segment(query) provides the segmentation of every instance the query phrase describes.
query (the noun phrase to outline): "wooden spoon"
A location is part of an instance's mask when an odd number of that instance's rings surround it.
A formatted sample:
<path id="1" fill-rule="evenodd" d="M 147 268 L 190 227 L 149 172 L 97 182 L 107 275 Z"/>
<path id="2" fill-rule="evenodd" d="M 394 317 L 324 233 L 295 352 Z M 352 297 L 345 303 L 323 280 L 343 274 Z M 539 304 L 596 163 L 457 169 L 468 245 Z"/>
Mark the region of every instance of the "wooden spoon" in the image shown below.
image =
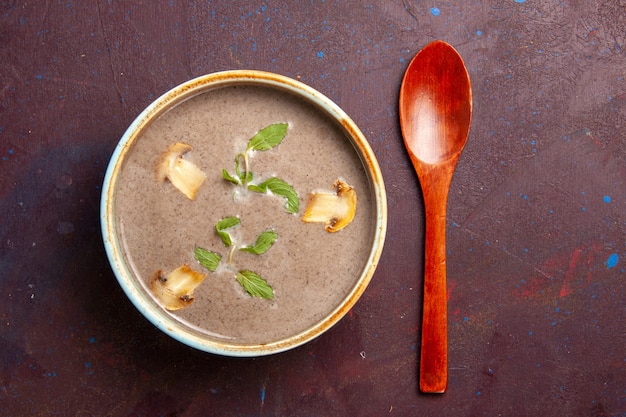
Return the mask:
<path id="1" fill-rule="evenodd" d="M 434 41 L 422 49 L 412 60 L 404 76 L 400 92 L 399 107 L 400 122 L 405 145 L 418 176 L 423 193 L 426 215 L 424 285 L 424 300 L 420 368 L 420 391 L 427 393 L 443 393 L 447 386 L 448 375 L 447 354 L 446 236 L 446 210 L 449 188 L 456 164 L 467 139 L 470 127 L 472 108 L 472 96 L 469 76 L 461 57 L 453 47 L 442 41 Z"/>

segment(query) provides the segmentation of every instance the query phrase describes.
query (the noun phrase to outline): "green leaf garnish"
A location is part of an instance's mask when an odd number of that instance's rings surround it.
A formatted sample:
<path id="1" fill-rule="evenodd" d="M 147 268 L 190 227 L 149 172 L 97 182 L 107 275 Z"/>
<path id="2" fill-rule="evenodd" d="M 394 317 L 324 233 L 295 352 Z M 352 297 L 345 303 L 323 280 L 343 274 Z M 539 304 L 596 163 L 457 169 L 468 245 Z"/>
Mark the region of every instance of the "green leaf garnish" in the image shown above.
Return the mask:
<path id="1" fill-rule="evenodd" d="M 288 126 L 288 123 L 275 123 L 277 124 L 272 124 L 262 129 L 249 140 L 246 151 L 263 151 L 268 150 L 280 144 L 286 135 Z"/>
<path id="2" fill-rule="evenodd" d="M 252 246 L 245 246 L 240 248 L 240 250 L 246 252 L 258 255 L 264 254 L 274 243 L 279 235 L 274 231 L 270 230 L 266 230 L 260 234 L 256 240 L 255 244 Z"/>
<path id="3" fill-rule="evenodd" d="M 247 171 L 247 172 L 244 173 L 243 171 L 240 175 L 240 177 L 241 181 L 245 184 L 249 183 L 253 178 L 253 174 L 251 171 Z"/>
<path id="4" fill-rule="evenodd" d="M 240 153 L 235 158 L 235 170 L 236 174 L 240 180 L 240 183 L 246 184 L 253 179 L 253 175 L 249 168 L 249 159 L 247 153 Z M 243 172 L 240 170 L 240 159 L 243 160 L 244 168 Z"/>
<path id="5" fill-rule="evenodd" d="M 230 247 L 233 243 L 231 237 L 225 230 L 236 226 L 240 224 L 239 217 L 227 217 L 222 219 L 216 223 L 215 228 L 217 233 L 226 247 Z"/>
<path id="6" fill-rule="evenodd" d="M 258 184 L 251 184 L 254 176 L 250 168 L 253 152 L 270 150 L 280 144 L 286 136 L 288 128 L 288 123 L 274 123 L 260 130 L 249 140 L 245 151 L 237 154 L 235 158 L 234 174 L 222 168 L 222 178 L 233 184 L 257 193 L 268 193 L 285 198 L 285 212 L 296 214 L 299 210 L 299 198 L 294 188 L 284 181 L 276 177 L 272 177 Z M 240 270 L 236 275 L 236 279 L 250 296 L 268 299 L 274 299 L 273 288 L 261 277 L 255 272 L 248 270 Z M 239 217 L 223 217 L 215 226 L 216 231 L 225 246 L 230 248 L 228 263 L 232 265 L 234 253 L 239 245 L 226 230 L 240 225 Z M 277 239 L 277 233 L 271 230 L 266 230 L 257 237 L 254 245 L 239 247 L 239 250 L 258 255 L 266 253 L 273 245 Z M 197 247 L 194 252 L 196 259 L 204 266 L 211 271 L 216 271 L 222 255 Z"/>
<path id="7" fill-rule="evenodd" d="M 237 273 L 236 278 L 248 294 L 253 297 L 257 296 L 266 299 L 273 299 L 274 295 L 272 287 L 260 276 L 254 272 L 249 270 L 242 270 Z"/>
<path id="8" fill-rule="evenodd" d="M 229 173 L 226 169 L 222 169 L 222 178 L 236 185 L 246 184 L 253 180 L 253 173 L 247 169 L 248 161 L 247 154 L 238 154 L 235 159 L 235 174 Z M 240 159 L 243 159 L 245 168 L 244 171 L 241 171 L 240 166 Z"/>
<path id="9" fill-rule="evenodd" d="M 253 178 L 253 174 L 250 168 L 250 153 L 256 151 L 266 151 L 280 144 L 285 137 L 288 129 L 288 123 L 274 123 L 262 129 L 249 140 L 245 151 L 236 155 L 235 160 L 235 173 L 231 174 L 226 169 L 222 169 L 222 178 L 236 185 L 242 185 L 245 189 Z M 251 189 L 257 192 L 265 192 L 256 187 Z M 243 170 L 241 167 L 243 164 Z"/>
<path id="10" fill-rule="evenodd" d="M 271 192 L 273 194 L 286 198 L 285 210 L 290 213 L 298 213 L 299 209 L 299 198 L 294 188 L 284 181 L 276 177 L 272 177 L 257 185 L 251 184 L 247 186 L 250 191 L 261 193 Z"/>
<path id="11" fill-rule="evenodd" d="M 222 169 L 222 178 L 226 180 L 231 182 L 236 185 L 240 185 L 241 184 L 241 180 L 237 177 L 236 176 L 232 176 L 226 169 Z"/>
<path id="12" fill-rule="evenodd" d="M 212 252 L 200 247 L 196 247 L 194 251 L 194 255 L 196 260 L 198 260 L 200 264 L 209 270 L 214 273 L 217 268 L 221 259 L 221 255 L 214 252 Z"/>

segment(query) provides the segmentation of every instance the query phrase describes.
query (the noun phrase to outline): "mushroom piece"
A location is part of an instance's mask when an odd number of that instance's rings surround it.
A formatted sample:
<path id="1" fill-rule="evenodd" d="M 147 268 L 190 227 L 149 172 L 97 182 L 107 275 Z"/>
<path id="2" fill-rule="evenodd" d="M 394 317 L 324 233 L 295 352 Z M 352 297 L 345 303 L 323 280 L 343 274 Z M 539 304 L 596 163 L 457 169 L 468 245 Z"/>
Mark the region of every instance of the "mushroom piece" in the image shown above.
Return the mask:
<path id="1" fill-rule="evenodd" d="M 156 169 L 157 178 L 159 182 L 163 182 L 167 179 L 190 200 L 194 200 L 197 192 L 206 179 L 206 174 L 193 163 L 184 157 L 192 148 L 189 144 L 178 142 L 169 146 L 167 150 L 161 155 L 158 161 Z"/>
<path id="2" fill-rule="evenodd" d="M 314 192 L 310 194 L 309 200 L 305 211 L 302 218 L 303 222 L 312 223 L 316 222 L 325 223 L 325 228 L 327 232 L 336 232 L 344 228 L 353 220 L 356 211 L 357 195 L 353 187 L 340 179 L 333 181 L 333 186 L 336 190 L 336 194 L 321 192 Z"/>
<path id="3" fill-rule="evenodd" d="M 206 277 L 204 274 L 194 271 L 188 265 L 184 264 L 164 276 L 163 270 L 158 270 L 153 276 L 150 282 L 150 288 L 165 309 L 172 311 L 181 309 L 187 307 L 194 301 L 193 292 L 197 286 L 201 284 Z"/>

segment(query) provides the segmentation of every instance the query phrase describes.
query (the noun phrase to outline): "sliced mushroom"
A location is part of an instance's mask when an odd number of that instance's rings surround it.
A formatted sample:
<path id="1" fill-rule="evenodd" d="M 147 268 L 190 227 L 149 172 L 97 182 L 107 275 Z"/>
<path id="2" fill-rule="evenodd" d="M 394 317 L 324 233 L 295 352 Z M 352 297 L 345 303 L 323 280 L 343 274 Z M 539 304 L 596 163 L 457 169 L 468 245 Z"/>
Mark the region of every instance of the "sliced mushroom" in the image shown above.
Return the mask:
<path id="1" fill-rule="evenodd" d="M 193 292 L 198 285 L 206 278 L 206 275 L 192 270 L 188 265 L 184 264 L 166 275 L 162 270 L 158 270 L 153 276 L 150 282 L 150 288 L 165 309 L 172 311 L 181 309 L 187 307 L 194 301 Z"/>
<path id="2" fill-rule="evenodd" d="M 161 156 L 158 161 L 156 169 L 157 178 L 161 183 L 167 179 L 190 200 L 194 200 L 197 192 L 206 179 L 206 174 L 193 163 L 184 157 L 192 148 L 189 144 L 178 142 L 169 146 L 167 150 Z"/>
<path id="3" fill-rule="evenodd" d="M 336 190 L 336 193 L 314 192 L 310 194 L 309 200 L 305 211 L 302 218 L 303 222 L 312 223 L 316 222 L 325 223 L 325 228 L 327 232 L 336 232 L 344 228 L 353 220 L 356 211 L 357 195 L 353 187 L 349 185 L 340 179 L 334 181 L 333 186 Z"/>

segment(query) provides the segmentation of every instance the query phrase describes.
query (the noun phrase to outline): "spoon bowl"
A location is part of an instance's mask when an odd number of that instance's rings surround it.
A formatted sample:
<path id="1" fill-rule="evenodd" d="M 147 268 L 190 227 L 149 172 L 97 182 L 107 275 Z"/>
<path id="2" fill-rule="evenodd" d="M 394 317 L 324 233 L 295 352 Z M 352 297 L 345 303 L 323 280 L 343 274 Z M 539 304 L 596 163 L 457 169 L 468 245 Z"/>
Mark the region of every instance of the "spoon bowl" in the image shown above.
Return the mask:
<path id="1" fill-rule="evenodd" d="M 427 393 L 443 393 L 447 386 L 448 373 L 447 356 L 446 248 L 446 210 L 449 187 L 460 155 L 466 143 L 471 122 L 472 106 L 471 84 L 467 70 L 458 52 L 450 45 L 442 41 L 434 41 L 426 46 L 414 57 L 405 73 L 400 91 L 399 110 L 401 128 L 406 148 L 418 176 L 423 194 L 426 214 L 424 290 L 420 368 L 420 391 Z"/>

